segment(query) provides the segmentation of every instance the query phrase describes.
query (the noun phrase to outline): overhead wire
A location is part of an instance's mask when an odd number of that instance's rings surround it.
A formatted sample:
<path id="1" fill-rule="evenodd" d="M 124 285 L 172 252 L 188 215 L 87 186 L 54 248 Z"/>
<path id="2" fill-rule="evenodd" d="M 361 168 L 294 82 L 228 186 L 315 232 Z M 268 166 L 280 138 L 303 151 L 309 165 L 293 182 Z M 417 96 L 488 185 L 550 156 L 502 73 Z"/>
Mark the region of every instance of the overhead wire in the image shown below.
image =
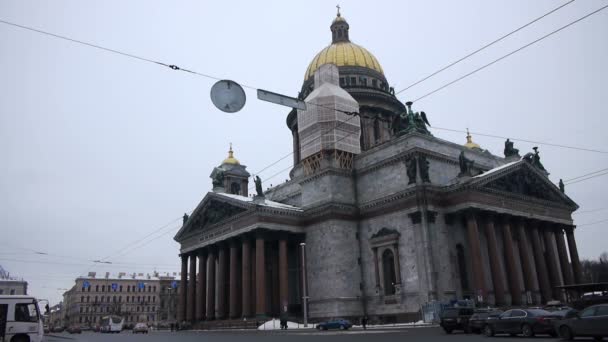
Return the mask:
<path id="1" fill-rule="evenodd" d="M 159 65 L 178 71 L 183 71 L 214 80 L 222 80 L 219 77 L 180 67 L 176 65 L 162 62 L 102 46 L 61 35 L 52 33 L 27 26 L 14 23 L 0 19 L 0 22 L 9 25 L 65 40 L 124 56 Z M 415 102 L 434 93 L 499 61 L 525 48 L 562 30 L 608 7 L 608 5 L 601 8 L 542 37 L 496 60 L 437 89 L 430 93 L 416 99 Z M 575 0 L 571 0 L 523 26 L 492 42 L 478 51 L 480 51 L 507 37 L 573 2 Z M 285 155 L 256 173 L 259 174 L 292 155 L 293 152 Z M 241 84 L 243 87 L 255 90 L 259 89 L 245 84 Z M 543 143 L 546 145 L 550 145 L 568 148 L 574 148 L 562 145 Z M 578 149 L 604 153 L 608 152 L 595 150 L 578 148 Z M 314 105 L 319 107 L 328 108 L 324 106 L 307 102 L 307 104 Z M 333 108 L 335 110 L 352 115 L 353 113 L 340 110 Z M 350 120 L 341 121 L 340 125 Z M 525 141 L 520 139 L 513 139 L 516 140 Z M 433 128 L 443 129 L 438 127 Z M 471 55 L 477 53 L 473 52 Z"/>
<path id="2" fill-rule="evenodd" d="M 603 169 L 589 173 L 583 175 L 568 179 L 564 180 L 564 183 L 570 182 L 576 180 L 580 178 L 586 177 L 592 175 L 603 172 L 607 172 L 608 170 L 608 168 L 605 168 Z"/>
<path id="3" fill-rule="evenodd" d="M 221 78 L 174 65 L 150 59 L 136 55 L 75 39 L 7 21 L 0 19 L 0 22 L 9 25 L 36 32 L 42 34 L 69 41 L 142 61 L 166 67 L 176 71 L 182 71 L 215 80 L 221 80 Z M 606 5 L 570 23 L 509 53 L 446 84 L 414 100 L 416 102 L 433 94 L 510 56 L 579 22 L 605 9 L 608 5 Z M 540 17 L 486 45 L 470 54 L 430 75 L 425 80 L 490 46 L 519 31 L 524 28 L 573 2 L 572 0 L 556 8 Z M 513 140 L 528 142 L 545 145 L 601 153 L 608 153 L 604 151 L 540 142 L 522 139 L 513 138 Z M 262 169 L 258 173 L 262 172 L 273 166 L 293 154 L 293 151 L 273 163 Z M 496 136 L 479 133 L 474 133 L 478 135 L 505 139 L 505 137 Z M 399 91 L 398 94 L 423 81 L 422 80 Z M 241 83 L 242 87 L 257 90 L 257 88 Z M 440 130 L 457 131 L 449 129 L 437 127 L 432 127 Z M 283 170 L 268 178 L 267 180 L 272 178 L 291 167 Z M 119 253 L 130 247 L 130 245 L 126 245 Z M 355 117 L 354 115 L 348 120 L 341 121 L 341 124 L 351 119 Z M 343 139 L 354 133 L 349 133 L 340 140 Z M 155 231 L 146 236 L 146 238 L 155 233 Z M 100 259 L 107 260 L 110 256 Z M 162 236 L 169 234 L 166 231 Z M 160 237 L 155 237 L 152 241 Z M 329 130 L 323 134 L 327 134 Z M 348 114 L 353 113 L 344 112 Z"/>
<path id="4" fill-rule="evenodd" d="M 608 207 L 603 207 L 605 208 L 600 208 L 596 209 L 581 211 L 580 212 L 578 211 L 574 212 L 573 215 L 581 214 L 585 214 L 597 212 L 601 211 L 608 210 Z"/>
<path id="5" fill-rule="evenodd" d="M 601 223 L 608 222 L 608 219 L 604 219 L 602 220 L 601 220 L 593 222 L 585 223 L 576 225 L 578 226 L 576 227 L 587 226 L 593 225 Z"/>
<path id="6" fill-rule="evenodd" d="M 470 133 L 475 135 L 488 137 L 495 138 L 506 139 L 510 139 L 514 141 L 523 142 L 541 145 L 570 149 L 597 153 L 608 154 L 608 151 L 572 146 L 567 145 L 544 142 L 540 141 L 536 141 L 528 139 L 512 137 L 503 136 L 471 131 Z M 435 129 L 453 132 L 463 133 L 467 133 L 467 130 L 462 130 L 446 128 L 434 126 L 431 128 Z"/>
<path id="7" fill-rule="evenodd" d="M 585 178 L 578 179 L 575 181 L 569 182 L 564 184 L 567 185 L 571 185 L 584 181 L 598 177 L 606 175 L 608 175 L 608 171 L 605 171 L 605 172 L 587 177 Z"/>
<path id="8" fill-rule="evenodd" d="M 608 8 L 608 4 L 577 19 L 533 41 L 498 58 L 476 69 L 457 78 L 452 81 L 421 96 L 411 102 L 417 102 L 450 86 L 474 74 L 511 56 L 563 30 L 593 15 L 607 8 Z"/>
<path id="9" fill-rule="evenodd" d="M 540 20 L 544 18 L 566 6 L 574 2 L 576 0 L 571 0 L 567 2 L 538 17 L 522 26 L 500 37 L 489 43 L 445 66 L 421 79 L 398 91 L 396 94 L 397 95 L 423 82 L 440 73 L 465 60 L 495 44 L 516 33 Z"/>

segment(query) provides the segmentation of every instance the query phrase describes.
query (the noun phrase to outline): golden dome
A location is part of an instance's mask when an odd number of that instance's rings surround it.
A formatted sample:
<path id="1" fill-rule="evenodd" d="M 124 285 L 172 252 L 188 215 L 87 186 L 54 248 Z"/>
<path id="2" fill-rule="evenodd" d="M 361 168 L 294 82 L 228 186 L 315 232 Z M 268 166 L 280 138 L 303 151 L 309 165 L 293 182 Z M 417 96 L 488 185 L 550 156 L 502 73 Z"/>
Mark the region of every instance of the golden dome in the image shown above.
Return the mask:
<path id="1" fill-rule="evenodd" d="M 377 59 L 366 49 L 356 44 L 346 41 L 342 41 L 333 43 L 319 52 L 313 59 L 306 70 L 305 79 L 307 79 L 315 74 L 314 73 L 321 65 L 329 63 L 339 66 L 356 66 L 368 68 L 376 71 L 383 75 L 383 70 Z"/>
<path id="2" fill-rule="evenodd" d="M 345 18 L 340 13 L 340 7 L 337 5 L 338 12 L 330 27 L 332 34 L 332 44 L 320 51 L 313 59 L 309 65 L 305 74 L 305 80 L 309 79 L 321 65 L 331 63 L 339 67 L 346 66 L 361 67 L 370 69 L 384 75 L 382 67 L 378 61 L 369 51 L 362 47 L 351 42 L 349 38 L 349 25 Z"/>
<path id="3" fill-rule="evenodd" d="M 222 163 L 222 165 L 225 164 L 240 165 L 240 162 L 235 158 L 234 157 L 233 153 L 232 144 L 230 144 L 230 148 L 228 152 L 228 158 L 225 159 Z"/>
<path id="4" fill-rule="evenodd" d="M 476 143 L 472 141 L 472 137 L 469 132 L 468 127 L 467 130 L 467 137 L 466 135 L 467 142 L 463 145 L 466 147 L 470 149 L 477 149 L 481 150 L 481 146 Z"/>

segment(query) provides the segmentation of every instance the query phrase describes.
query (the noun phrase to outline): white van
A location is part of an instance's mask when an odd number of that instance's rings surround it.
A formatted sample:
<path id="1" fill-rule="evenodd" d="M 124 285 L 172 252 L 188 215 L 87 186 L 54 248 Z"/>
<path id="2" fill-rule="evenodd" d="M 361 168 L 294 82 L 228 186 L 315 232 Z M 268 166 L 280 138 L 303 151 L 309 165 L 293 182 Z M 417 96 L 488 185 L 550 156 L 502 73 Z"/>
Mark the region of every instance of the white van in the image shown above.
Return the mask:
<path id="1" fill-rule="evenodd" d="M 35 297 L 24 295 L 0 295 L 0 341 L 5 342 L 38 342 L 42 341 L 43 335 L 43 320 L 38 306 L 38 302 Z"/>

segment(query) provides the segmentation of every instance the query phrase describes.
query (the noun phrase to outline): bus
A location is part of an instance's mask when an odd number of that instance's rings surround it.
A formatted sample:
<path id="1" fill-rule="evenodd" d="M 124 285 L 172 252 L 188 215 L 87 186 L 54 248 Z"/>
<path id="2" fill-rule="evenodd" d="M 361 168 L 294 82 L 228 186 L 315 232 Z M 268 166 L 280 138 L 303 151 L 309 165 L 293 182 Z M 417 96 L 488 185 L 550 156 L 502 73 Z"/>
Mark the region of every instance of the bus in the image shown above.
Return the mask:
<path id="1" fill-rule="evenodd" d="M 0 295 L 0 341 L 20 342 L 25 341 L 38 342 L 42 341 L 44 333 L 43 326 L 43 319 L 39 308 L 38 301 L 35 297 L 24 295 Z"/>
<path id="2" fill-rule="evenodd" d="M 124 323 L 124 318 L 114 315 L 106 316 L 101 318 L 100 331 L 102 333 L 119 333 L 122 331 Z"/>

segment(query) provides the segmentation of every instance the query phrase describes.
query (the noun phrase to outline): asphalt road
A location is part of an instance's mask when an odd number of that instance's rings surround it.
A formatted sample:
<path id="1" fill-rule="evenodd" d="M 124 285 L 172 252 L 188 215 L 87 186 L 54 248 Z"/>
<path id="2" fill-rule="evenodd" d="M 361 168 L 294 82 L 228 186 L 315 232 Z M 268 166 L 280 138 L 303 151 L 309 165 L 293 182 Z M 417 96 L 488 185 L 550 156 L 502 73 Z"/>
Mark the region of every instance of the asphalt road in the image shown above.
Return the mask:
<path id="1" fill-rule="evenodd" d="M 375 329 L 365 331 L 361 330 L 337 331 L 295 331 L 206 331 L 178 332 L 174 333 L 165 331 L 151 332 L 147 335 L 133 334 L 129 331 L 125 331 L 119 334 L 103 334 L 88 332 L 84 332 L 80 335 L 71 335 L 67 333 L 51 334 L 45 337 L 44 341 L 49 342 L 83 341 L 92 342 L 100 341 L 133 342 L 188 341 L 197 342 L 204 341 L 283 342 L 287 340 L 291 342 L 308 341 L 342 341 L 346 342 L 367 341 L 381 342 L 386 341 L 415 341 L 432 342 L 439 341 L 460 342 L 465 341 L 506 342 L 510 341 L 519 342 L 534 341 L 538 342 L 549 341 L 561 341 L 547 336 L 531 338 L 500 336 L 489 338 L 482 335 L 463 334 L 456 332 L 448 336 L 438 327 L 423 327 L 421 328 Z"/>

